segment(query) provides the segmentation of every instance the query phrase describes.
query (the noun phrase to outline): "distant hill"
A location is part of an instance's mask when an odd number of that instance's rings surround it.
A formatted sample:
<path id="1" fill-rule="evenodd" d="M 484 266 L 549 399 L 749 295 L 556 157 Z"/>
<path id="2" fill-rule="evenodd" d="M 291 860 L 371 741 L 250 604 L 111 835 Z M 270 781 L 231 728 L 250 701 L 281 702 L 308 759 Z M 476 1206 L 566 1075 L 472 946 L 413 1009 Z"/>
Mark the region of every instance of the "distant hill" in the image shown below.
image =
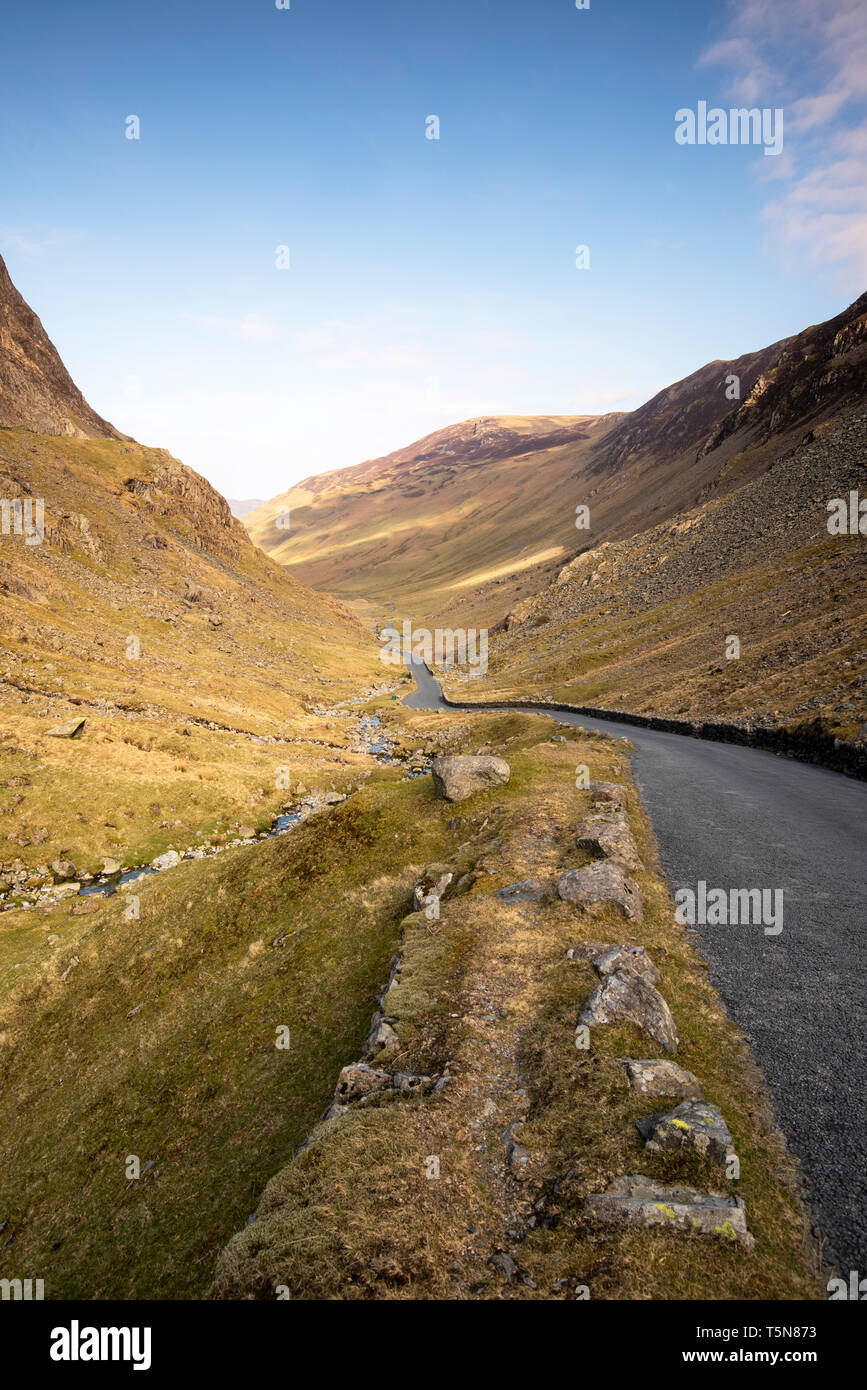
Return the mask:
<path id="1" fill-rule="evenodd" d="M 397 603 L 399 611 L 414 615 L 464 606 L 467 596 L 484 595 L 501 612 L 516 598 L 539 587 L 539 577 L 527 578 L 529 572 L 548 563 L 561 566 L 574 539 L 575 473 L 595 442 L 621 418 L 616 416 L 482 417 L 448 427 L 388 456 L 302 481 L 243 519 L 253 540 L 305 582 L 349 599 Z"/>

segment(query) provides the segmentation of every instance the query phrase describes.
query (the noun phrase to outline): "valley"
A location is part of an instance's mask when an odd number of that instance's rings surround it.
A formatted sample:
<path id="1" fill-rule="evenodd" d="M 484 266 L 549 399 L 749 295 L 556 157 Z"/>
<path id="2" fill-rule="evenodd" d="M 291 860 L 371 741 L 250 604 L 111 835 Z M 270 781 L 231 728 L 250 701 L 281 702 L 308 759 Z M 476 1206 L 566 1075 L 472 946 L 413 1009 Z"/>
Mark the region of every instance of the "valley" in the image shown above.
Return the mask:
<path id="1" fill-rule="evenodd" d="M 489 699 L 543 699 L 662 717 L 731 720 L 751 729 L 789 730 L 793 739 L 866 740 L 867 596 L 864 550 L 834 523 L 828 506 L 864 486 L 867 433 L 867 295 L 835 317 L 759 351 L 708 364 L 630 413 L 563 421 L 483 419 L 452 427 L 387 457 L 302 482 L 244 519 L 252 538 L 300 578 L 349 601 L 368 626 L 409 620 L 426 629 L 485 628 L 490 634 L 490 660 L 474 694 Z M 457 698 L 469 672 L 442 664 L 440 674 Z M 274 530 L 273 517 L 291 506 L 289 535 Z M 726 657 L 728 637 L 738 637 L 739 658 Z"/>
<path id="2" fill-rule="evenodd" d="M 860 1150 L 860 1096 L 807 1061 L 827 1045 L 825 1015 L 808 1001 L 855 964 L 855 906 L 822 888 L 851 856 L 864 782 L 743 748 L 603 721 L 545 705 L 601 705 L 634 717 L 727 720 L 745 735 L 788 730 L 861 756 L 865 618 L 861 537 L 828 529 L 828 500 L 858 494 L 863 456 L 864 302 L 793 340 L 699 371 L 628 415 L 484 417 L 447 428 L 385 458 L 308 480 L 238 519 L 210 483 L 166 452 L 124 437 L 88 406 L 3 268 L 0 288 L 0 738 L 0 1276 L 41 1279 L 48 1299 L 822 1299 L 828 1273 L 863 1254 L 857 1190 L 842 1179 Z M 677 918 L 672 894 L 696 880 L 728 888 L 734 874 L 785 901 L 785 930 L 751 925 L 722 940 Z M 839 987 L 838 1014 L 856 1037 L 857 1002 Z M 406 637 L 435 673 L 402 668 Z M 805 857 L 820 856 L 826 877 L 798 880 Z M 393 662 L 383 661 L 384 624 L 395 623 Z M 739 405 L 720 386 L 732 375 L 743 383 Z M 796 1047 L 787 1030 L 806 996 Z"/>

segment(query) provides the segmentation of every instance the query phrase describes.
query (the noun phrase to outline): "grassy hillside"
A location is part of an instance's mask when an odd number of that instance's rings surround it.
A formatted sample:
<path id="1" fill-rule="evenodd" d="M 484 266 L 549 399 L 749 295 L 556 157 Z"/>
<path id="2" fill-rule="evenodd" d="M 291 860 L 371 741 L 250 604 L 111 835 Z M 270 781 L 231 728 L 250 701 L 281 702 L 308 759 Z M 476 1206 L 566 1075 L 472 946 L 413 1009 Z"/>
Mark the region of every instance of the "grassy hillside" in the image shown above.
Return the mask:
<path id="1" fill-rule="evenodd" d="M 68 906 L 43 914 L 8 912 L 0 920 L 0 1130 L 4 1134 L 0 1191 L 0 1277 L 40 1275 L 50 1298 L 179 1298 L 201 1296 L 211 1280 L 217 1251 L 255 1208 L 262 1185 L 284 1164 L 327 1104 L 340 1066 L 359 1050 L 394 948 L 416 870 L 451 847 L 446 808 L 433 812 L 421 782 L 394 783 L 395 773 L 383 772 L 357 796 L 279 839 L 229 851 L 215 860 L 187 864 L 139 885 L 141 919 L 126 921 L 125 895 L 110 899 L 85 918 L 70 916 Z M 139 1156 L 142 1178 L 129 1182 L 126 1157 Z M 289 1050 L 275 1046 L 280 1025 L 289 1029 Z"/>
<path id="2" fill-rule="evenodd" d="M 862 483 L 867 414 L 858 413 L 816 432 L 816 437 L 751 483 L 670 523 L 588 551 L 562 570 L 556 582 L 512 611 L 507 628 L 492 640 L 487 678 L 473 680 L 471 698 L 551 697 L 556 701 L 654 714 L 793 727 L 818 721 L 833 736 L 854 740 L 867 719 L 867 556 L 860 535 L 829 535 L 827 500 L 847 496 Z M 728 638 L 739 638 L 740 656 L 726 657 Z M 467 688 L 452 680 L 448 692 L 459 697 Z"/>
<path id="3" fill-rule="evenodd" d="M 333 599 L 311 593 L 252 545 L 224 501 L 204 480 L 164 452 L 121 441 L 49 437 L 21 429 L 0 429 L 0 497 L 44 498 L 45 528 L 43 543 L 31 545 L 13 531 L 0 538 L 0 880 L 16 864 L 44 882 L 54 859 L 71 859 L 77 869 L 94 872 L 105 857 L 138 863 L 171 846 L 195 845 L 197 832 L 222 834 L 233 824 L 258 826 L 270 820 L 287 796 L 287 782 L 326 786 L 346 779 L 358 759 L 347 751 L 348 735 L 315 711 L 383 675 L 374 647 L 357 623 Z M 87 719 L 83 731 L 73 740 L 49 736 L 52 729 L 74 717 Z"/>
<path id="4" fill-rule="evenodd" d="M 243 518 L 254 541 L 306 583 L 357 602 L 364 617 L 377 615 L 393 600 L 402 612 L 419 616 L 473 604 L 477 589 L 494 596 L 501 609 L 539 585 L 533 576 L 540 565 L 562 564 L 574 537 L 575 471 L 591 445 L 618 417 L 496 417 L 468 421 L 439 432 L 385 458 L 306 480 Z M 289 530 L 278 524 L 289 511 Z"/>

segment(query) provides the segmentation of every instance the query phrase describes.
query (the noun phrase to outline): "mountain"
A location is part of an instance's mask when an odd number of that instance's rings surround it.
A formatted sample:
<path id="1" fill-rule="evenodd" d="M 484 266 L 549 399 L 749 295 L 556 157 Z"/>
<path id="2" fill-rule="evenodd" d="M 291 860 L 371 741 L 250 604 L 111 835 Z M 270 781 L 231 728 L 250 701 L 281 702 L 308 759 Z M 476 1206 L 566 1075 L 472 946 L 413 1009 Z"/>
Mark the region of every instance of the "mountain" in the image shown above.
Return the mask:
<path id="1" fill-rule="evenodd" d="M 0 344 L 0 371 L 7 424 L 0 428 L 0 498 L 7 499 L 0 545 L 0 745 L 7 774 L 0 789 L 0 897 L 33 894 L 53 879 L 52 862 L 68 861 L 80 872 L 96 873 L 106 858 L 130 865 L 146 862 L 170 846 L 182 851 L 210 837 L 231 837 L 233 825 L 257 828 L 270 822 L 290 794 L 287 779 L 326 786 L 351 772 L 347 734 L 316 712 L 321 702 L 356 693 L 359 683 L 383 676 L 369 636 L 333 598 L 311 592 L 253 545 L 221 495 L 203 478 L 162 450 L 128 441 L 88 410 L 31 311 L 6 287 L 18 337 Z M 84 730 L 71 740 L 51 734 L 74 718 L 85 718 Z M 20 374 L 24 360 L 42 365 L 39 375 Z M 74 403 L 76 430 L 63 424 Z M 25 533 L 41 505 L 44 520 Z M 9 383 L 18 383 L 12 412 Z M 15 530 L 15 501 L 22 513 Z"/>
<path id="2" fill-rule="evenodd" d="M 36 314 L 29 307 L 13 284 L 4 261 L 0 256 L 0 426 L 25 428 L 45 434 L 87 438 L 124 439 L 116 429 L 94 412 L 73 382 Z"/>
<path id="3" fill-rule="evenodd" d="M 393 600 L 407 615 L 444 611 L 480 589 L 502 607 L 540 586 L 524 577 L 547 561 L 559 566 L 567 556 L 574 532 L 575 476 L 579 462 L 619 417 L 484 417 L 448 427 L 385 457 L 304 480 L 243 519 L 253 540 L 305 582 L 356 602 L 365 615 Z"/>
<path id="4" fill-rule="evenodd" d="M 731 361 L 715 361 L 662 391 L 634 412 L 606 416 L 484 419 L 453 426 L 386 457 L 306 480 L 247 516 L 244 522 L 254 540 L 305 582 L 355 601 L 366 600 L 365 615 L 384 616 L 391 600 L 407 615 L 496 624 L 522 599 L 548 585 L 574 553 L 644 531 L 757 478 L 818 427 L 863 403 L 867 373 L 867 294 L 830 321 Z M 576 506 L 590 507 L 590 531 L 576 532 Z"/>
<path id="5" fill-rule="evenodd" d="M 713 717 L 746 727 L 788 728 L 797 742 L 810 743 L 817 733 L 855 741 L 867 721 L 867 558 L 861 536 L 828 534 L 828 502 L 863 487 L 867 413 L 864 409 L 810 431 L 812 438 L 777 460 L 759 476 L 670 520 L 621 540 L 605 542 L 579 554 L 546 589 L 513 608 L 504 630 L 492 635 L 487 676 L 473 681 L 473 698 L 547 697 L 562 702 L 686 719 Z M 736 657 L 729 655 L 729 638 L 739 641 Z"/>

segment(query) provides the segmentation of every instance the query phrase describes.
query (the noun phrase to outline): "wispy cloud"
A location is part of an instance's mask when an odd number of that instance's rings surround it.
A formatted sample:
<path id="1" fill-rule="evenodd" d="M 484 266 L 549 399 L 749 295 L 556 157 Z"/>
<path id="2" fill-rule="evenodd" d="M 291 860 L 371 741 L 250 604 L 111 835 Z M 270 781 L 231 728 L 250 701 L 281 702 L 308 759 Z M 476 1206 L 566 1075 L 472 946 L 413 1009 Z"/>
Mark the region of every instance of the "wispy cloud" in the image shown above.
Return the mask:
<path id="1" fill-rule="evenodd" d="M 782 185 L 778 196 L 767 204 L 763 215 L 776 245 L 796 262 L 806 260 L 813 266 L 830 268 L 844 293 L 859 293 L 867 280 L 867 132 L 864 124 L 867 99 L 867 4 L 862 0 L 729 0 L 725 35 L 699 56 L 698 68 L 722 67 L 728 70 L 730 96 L 743 104 L 784 107 L 786 147 L 782 161 L 762 161 L 761 175 Z"/>
<path id="2" fill-rule="evenodd" d="M 4 251 L 14 250 L 28 256 L 37 257 L 61 248 L 77 238 L 79 234 L 63 229 L 52 229 L 40 230 L 0 227 L 0 248 Z"/>

